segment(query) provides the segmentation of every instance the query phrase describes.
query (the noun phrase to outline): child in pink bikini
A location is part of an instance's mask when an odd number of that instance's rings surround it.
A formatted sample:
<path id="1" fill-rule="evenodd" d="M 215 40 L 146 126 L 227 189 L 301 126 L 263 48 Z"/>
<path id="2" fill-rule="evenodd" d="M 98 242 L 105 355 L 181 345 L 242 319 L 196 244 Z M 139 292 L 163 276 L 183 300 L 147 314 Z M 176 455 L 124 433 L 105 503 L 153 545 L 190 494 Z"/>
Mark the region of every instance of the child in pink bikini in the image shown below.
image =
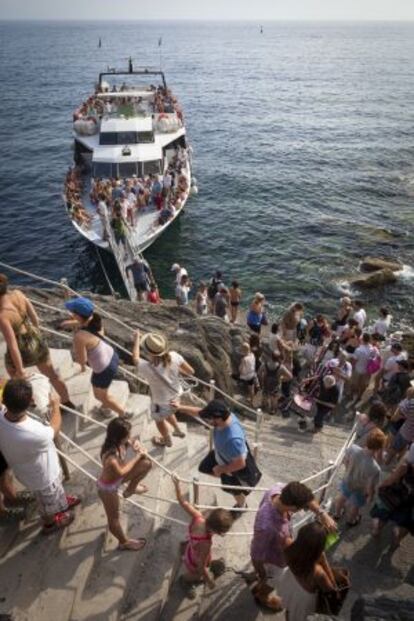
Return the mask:
<path id="1" fill-rule="evenodd" d="M 223 509 L 215 509 L 205 516 L 188 501 L 184 499 L 181 491 L 179 479 L 174 476 L 173 480 L 175 487 L 177 499 L 180 504 L 183 508 L 192 518 L 191 522 L 189 526 L 187 543 L 183 558 L 184 565 L 186 570 L 183 576 L 183 581 L 188 589 L 188 597 L 193 598 L 195 597 L 194 587 L 196 582 L 205 582 L 210 588 L 214 588 L 214 580 L 209 571 L 209 567 L 211 563 L 211 556 L 212 538 L 214 534 L 224 536 L 231 527 L 233 523 L 231 512 Z"/>
<path id="2" fill-rule="evenodd" d="M 124 499 L 135 493 L 140 494 L 147 492 L 148 487 L 139 482 L 144 478 L 151 468 L 151 462 L 146 455 L 146 451 L 137 440 L 132 441 L 130 437 L 131 424 L 121 417 L 112 420 L 108 425 L 106 437 L 101 450 L 101 457 L 103 465 L 103 469 L 100 477 L 97 481 L 98 494 L 104 506 L 108 521 L 109 531 L 119 540 L 119 549 L 138 551 L 145 546 L 146 540 L 142 538 L 137 540 L 128 538 L 124 532 L 120 522 L 120 506 L 118 490 L 123 483 L 129 483 L 123 492 Z M 125 462 L 127 447 L 131 447 L 137 454 L 130 460 Z"/>

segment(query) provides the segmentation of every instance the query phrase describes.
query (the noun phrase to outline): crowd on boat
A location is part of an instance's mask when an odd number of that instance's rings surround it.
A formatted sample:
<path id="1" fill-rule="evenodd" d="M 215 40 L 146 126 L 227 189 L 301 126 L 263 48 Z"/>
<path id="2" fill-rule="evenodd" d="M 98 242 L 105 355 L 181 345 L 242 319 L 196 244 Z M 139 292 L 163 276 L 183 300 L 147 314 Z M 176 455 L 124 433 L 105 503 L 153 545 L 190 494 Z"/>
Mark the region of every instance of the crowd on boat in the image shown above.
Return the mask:
<path id="1" fill-rule="evenodd" d="M 73 114 L 73 121 L 89 121 L 98 126 L 102 118 L 114 116 L 127 118 L 139 116 L 153 115 L 158 121 L 160 115 L 175 114 L 181 126 L 184 122 L 182 109 L 177 99 L 168 88 L 152 85 L 148 88 L 149 98 L 138 95 L 129 94 L 136 88 L 129 86 L 124 82 L 119 88 L 115 85 L 109 90 L 101 86 L 97 86 L 95 94 L 91 96 L 78 107 Z M 120 96 L 123 92 L 128 93 L 124 96 Z"/>
<path id="2" fill-rule="evenodd" d="M 188 155 L 186 149 L 178 147 L 163 175 L 150 174 L 145 178 L 140 178 L 136 176 L 126 179 L 114 178 L 106 179 L 92 178 L 88 199 L 92 209 L 86 209 L 83 200 L 84 190 L 82 176 L 79 167 L 69 168 L 65 179 L 64 194 L 66 206 L 69 214 L 81 228 L 87 230 L 91 228 L 94 216 L 99 218 L 101 225 L 101 236 L 104 241 L 108 241 L 113 233 L 116 243 L 125 245 L 129 233 L 137 227 L 141 216 L 149 211 L 156 210 L 157 215 L 150 230 L 154 231 L 159 227 L 163 226 L 173 219 L 184 203 L 189 193 L 189 182 L 186 169 Z"/>
<path id="3" fill-rule="evenodd" d="M 241 345 L 237 379 L 246 387 L 252 405 L 258 394 L 269 414 L 297 416 L 300 422 L 313 418 L 313 432 L 320 432 L 325 424 L 344 410 L 349 422 L 357 422 L 355 443 L 345 451 L 345 470 L 330 516 L 317 502 L 311 490 L 301 482 L 277 483 L 264 494 L 256 513 L 251 548 L 253 594 L 260 603 L 274 610 L 287 609 L 290 621 L 300 621 L 317 609 L 317 601 L 330 596 L 339 601 L 349 588 L 350 576 L 330 564 L 324 550 L 330 537 L 343 519 L 349 528 L 358 527 L 364 507 L 373 519 L 372 535 L 377 538 L 385 524 L 392 523 L 397 546 L 408 533 L 414 535 L 414 407 L 413 364 L 399 333 L 391 333 L 391 313 L 383 306 L 376 321 L 369 325 L 362 301 L 341 298 L 335 318 L 318 314 L 307 317 L 304 303 L 292 304 L 264 336 L 262 328 L 267 322 L 264 296 L 256 293 L 247 315 L 250 338 Z M 44 535 L 65 528 L 74 518 L 73 509 L 82 499 L 65 493 L 56 449 L 61 423 L 61 408 L 75 409 L 64 383 L 53 367 L 35 308 L 21 290 L 9 290 L 7 277 L 0 274 L 0 328 L 7 345 L 6 366 L 11 379 L 2 383 L 2 409 L 0 413 L 0 517 L 6 520 L 21 519 L 25 502 L 37 501 Z M 191 518 L 183 564 L 183 585 L 191 598 L 200 580 L 212 588 L 222 568 L 210 560 L 213 536 L 225 535 L 242 514 L 250 488 L 259 484 L 261 473 L 250 450 L 242 424 L 223 400 L 214 399 L 201 408 L 183 403 L 181 377 L 194 376 L 194 369 L 179 352 L 172 351 L 164 335 L 136 332 L 132 344 L 132 358 L 139 376 L 148 382 L 152 400 L 151 414 L 158 432 L 151 441 L 158 448 L 168 447 L 186 436 L 176 417 L 177 412 L 204 420 L 213 430 L 213 449 L 199 462 L 200 472 L 220 479 L 224 491 L 235 497 L 233 510 L 215 509 L 205 514 L 184 498 L 179 479 L 173 476 L 178 502 Z M 91 383 L 95 398 L 102 404 L 101 414 L 110 418 L 101 452 L 102 470 L 97 482 L 97 494 L 106 511 L 109 530 L 119 542 L 120 550 L 141 550 L 147 541 L 130 538 L 121 525 L 119 491 L 126 498 L 149 491 L 144 480 L 152 466 L 146 447 L 131 435 L 132 411 L 127 411 L 108 391 L 119 367 L 119 356 L 105 337 L 103 321 L 90 298 L 77 297 L 63 303 L 71 315 L 59 328 L 73 331 L 74 356 L 82 371 L 92 368 Z M 305 525 L 293 536 L 292 516 L 300 510 L 312 511 L 316 519 Z M 54 389 L 39 390 L 39 376 L 35 379 L 25 368 L 35 365 Z M 17 493 L 12 474 L 27 488 L 24 493 Z M 236 281 L 232 286 L 241 302 L 241 289 Z M 35 406 L 40 419 L 33 419 L 28 412 Z M 208 300 L 213 311 L 217 293 Z M 390 464 L 396 465 L 392 472 L 383 472 Z M 176 264 L 173 271 L 178 275 L 183 268 Z"/>

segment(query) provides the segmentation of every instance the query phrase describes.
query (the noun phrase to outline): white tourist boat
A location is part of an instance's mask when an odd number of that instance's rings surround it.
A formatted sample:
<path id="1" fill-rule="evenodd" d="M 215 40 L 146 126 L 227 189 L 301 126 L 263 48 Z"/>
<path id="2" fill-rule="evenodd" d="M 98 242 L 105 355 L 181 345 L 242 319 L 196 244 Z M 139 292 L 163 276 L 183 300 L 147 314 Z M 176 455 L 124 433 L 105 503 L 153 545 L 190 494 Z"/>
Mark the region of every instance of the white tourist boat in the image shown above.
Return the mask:
<path id="1" fill-rule="evenodd" d="M 74 226 L 81 235 L 98 247 L 113 254 L 130 298 L 135 300 L 135 289 L 125 268 L 156 240 L 181 213 L 191 192 L 197 192 L 191 173 L 191 149 L 187 142 L 182 110 L 166 84 L 164 72 L 153 69 L 134 69 L 130 59 L 128 71 L 117 71 L 113 69 L 101 73 L 94 94 L 75 111 L 73 126 L 75 167 L 68 175 L 65 185 L 65 203 Z M 119 200 L 126 201 L 126 195 L 132 196 L 131 190 L 140 196 L 146 194 L 148 204 L 135 207 L 128 212 L 130 216 L 122 242 L 117 237 L 111 223 L 112 213 L 104 216 L 99 212 L 95 189 L 113 187 L 112 198 L 117 191 Z M 160 204 L 152 191 L 158 188 L 172 172 L 172 185 L 170 190 L 163 189 L 161 203 L 163 207 L 161 218 Z M 79 186 L 77 191 L 73 189 L 74 184 Z"/>

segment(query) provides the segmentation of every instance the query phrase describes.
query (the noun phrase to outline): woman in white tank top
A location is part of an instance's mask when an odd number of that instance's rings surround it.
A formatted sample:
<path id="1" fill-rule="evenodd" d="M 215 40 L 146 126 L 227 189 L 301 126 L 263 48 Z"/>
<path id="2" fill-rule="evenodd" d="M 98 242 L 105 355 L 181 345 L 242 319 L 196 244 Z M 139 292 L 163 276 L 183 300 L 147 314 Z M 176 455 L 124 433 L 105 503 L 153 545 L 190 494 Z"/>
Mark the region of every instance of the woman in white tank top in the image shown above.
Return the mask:
<path id="1" fill-rule="evenodd" d="M 119 357 L 112 347 L 103 338 L 103 332 L 101 318 L 94 310 L 94 305 L 88 298 L 78 297 L 65 303 L 66 308 L 73 314 L 73 321 L 63 322 L 66 327 L 71 325 L 79 328 L 74 337 L 74 358 L 81 366 L 82 371 L 86 371 L 86 363 L 93 370 L 91 380 L 94 396 L 102 405 L 101 412 L 105 415 L 112 416 L 112 411 L 124 418 L 131 418 L 134 414 L 125 410 L 108 391 L 117 371 L 119 364 Z"/>

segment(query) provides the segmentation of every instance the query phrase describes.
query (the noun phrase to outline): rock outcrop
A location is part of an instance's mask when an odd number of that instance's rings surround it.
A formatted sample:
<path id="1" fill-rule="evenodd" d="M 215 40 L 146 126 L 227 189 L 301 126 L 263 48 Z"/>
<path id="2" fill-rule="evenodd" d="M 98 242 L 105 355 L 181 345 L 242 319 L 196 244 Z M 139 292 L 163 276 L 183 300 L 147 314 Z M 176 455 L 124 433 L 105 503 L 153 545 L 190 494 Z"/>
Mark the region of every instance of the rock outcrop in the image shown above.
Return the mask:
<path id="1" fill-rule="evenodd" d="M 393 272 L 403 270 L 403 265 L 399 261 L 391 259 L 386 259 L 368 256 L 362 259 L 360 266 L 361 271 L 368 272 L 373 272 L 386 269 L 393 271 Z"/>
<path id="2" fill-rule="evenodd" d="M 160 305 L 133 302 L 122 299 L 116 300 L 108 296 L 92 294 L 84 293 L 112 316 L 134 328 L 138 328 L 144 332 L 155 331 L 161 333 L 168 338 L 171 348 L 178 350 L 195 370 L 195 375 L 206 382 L 213 378 L 218 386 L 230 394 L 235 393 L 231 375 L 238 362 L 240 345 L 246 339 L 246 332 L 242 327 L 233 326 L 214 316 L 199 317 L 190 307 L 177 307 L 174 302 L 166 302 Z M 25 293 L 31 298 L 44 304 L 64 308 L 65 295 L 58 289 L 24 288 Z M 112 339 L 128 350 L 132 349 L 133 336 L 129 330 L 112 319 L 105 318 L 105 332 Z M 56 330 L 66 317 L 60 313 L 36 306 L 42 325 Z M 58 336 L 47 335 L 48 342 L 55 347 L 68 347 L 68 341 Z M 127 364 L 131 363 L 129 357 L 120 350 L 121 356 Z"/>
<path id="3" fill-rule="evenodd" d="M 397 278 L 395 272 L 388 268 L 377 270 L 378 271 L 371 272 L 364 274 L 360 274 L 350 279 L 350 285 L 360 288 L 372 288 L 384 286 L 384 285 L 396 282 Z"/>

